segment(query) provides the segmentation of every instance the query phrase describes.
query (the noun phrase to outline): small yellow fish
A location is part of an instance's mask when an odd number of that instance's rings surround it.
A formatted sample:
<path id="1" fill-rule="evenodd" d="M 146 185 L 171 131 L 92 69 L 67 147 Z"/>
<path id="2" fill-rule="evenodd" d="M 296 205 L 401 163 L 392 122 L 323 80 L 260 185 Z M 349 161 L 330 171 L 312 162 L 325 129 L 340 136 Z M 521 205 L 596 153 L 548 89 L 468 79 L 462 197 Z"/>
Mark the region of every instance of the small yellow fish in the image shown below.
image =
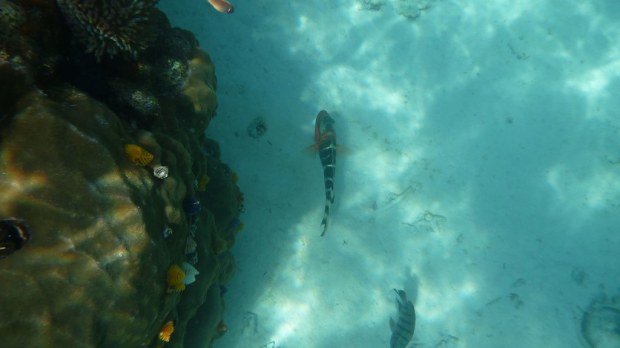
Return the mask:
<path id="1" fill-rule="evenodd" d="M 174 331 L 175 330 L 174 323 L 171 319 L 170 321 L 166 322 L 162 327 L 159 333 L 159 339 L 164 342 L 169 342 Z"/>
<path id="2" fill-rule="evenodd" d="M 222 13 L 225 13 L 230 14 L 234 12 L 234 8 L 232 4 L 225 0 L 207 0 L 216 10 Z"/>
<path id="3" fill-rule="evenodd" d="M 210 177 L 208 175 L 204 174 L 205 175 L 202 175 L 198 181 L 197 186 L 197 190 L 201 192 L 204 192 L 206 189 L 207 185 L 210 181 Z"/>
<path id="4" fill-rule="evenodd" d="M 139 166 L 143 167 L 149 164 L 155 156 L 140 146 L 135 144 L 126 144 L 124 148 L 125 153 L 130 161 Z"/>
<path id="5" fill-rule="evenodd" d="M 174 264 L 167 270 L 167 292 L 169 293 L 180 292 L 185 290 L 185 273 L 180 266 Z"/>

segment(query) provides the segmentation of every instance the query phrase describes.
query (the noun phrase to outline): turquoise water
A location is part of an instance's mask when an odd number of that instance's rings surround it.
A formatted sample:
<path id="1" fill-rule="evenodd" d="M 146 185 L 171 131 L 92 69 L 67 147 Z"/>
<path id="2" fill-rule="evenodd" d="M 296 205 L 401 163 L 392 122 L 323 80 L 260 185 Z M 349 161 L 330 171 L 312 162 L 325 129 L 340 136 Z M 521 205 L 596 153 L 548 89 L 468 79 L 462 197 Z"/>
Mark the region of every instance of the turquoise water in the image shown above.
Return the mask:
<path id="1" fill-rule="evenodd" d="M 619 347 L 618 322 L 604 320 L 584 338 L 581 319 L 593 300 L 616 306 L 611 297 L 620 295 L 620 271 L 616 264 L 620 247 L 620 98 L 620 1 L 492 1 L 488 2 L 368 0 L 329 1 L 236 1 L 234 15 L 216 13 L 206 1 L 161 1 L 160 6 L 175 25 L 192 30 L 215 63 L 218 82 L 219 109 L 207 134 L 221 142 L 224 160 L 237 170 L 246 198 L 245 228 L 233 248 L 239 268 L 226 296 L 228 333 L 215 347 L 389 347 L 389 318 L 396 316 L 393 288 L 405 289 L 414 302 L 418 318 L 412 347 Z M 314 117 L 323 108 L 335 118 L 338 140 L 348 149 L 339 156 L 335 186 L 336 202 L 326 236 L 319 237 L 325 196 L 320 162 L 302 151 L 313 142 Z M 260 137 L 249 136 L 248 128 L 257 117 L 263 119 L 268 130 Z"/>

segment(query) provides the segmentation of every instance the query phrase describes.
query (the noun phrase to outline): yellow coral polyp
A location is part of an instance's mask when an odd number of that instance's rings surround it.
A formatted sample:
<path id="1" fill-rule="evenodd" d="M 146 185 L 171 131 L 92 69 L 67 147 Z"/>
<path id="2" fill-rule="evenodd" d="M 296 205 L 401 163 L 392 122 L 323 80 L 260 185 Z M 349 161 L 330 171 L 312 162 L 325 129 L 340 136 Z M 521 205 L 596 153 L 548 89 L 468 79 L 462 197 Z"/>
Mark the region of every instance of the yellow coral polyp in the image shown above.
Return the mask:
<path id="1" fill-rule="evenodd" d="M 135 164 L 143 167 L 151 163 L 155 156 L 140 146 L 135 144 L 126 144 L 124 148 L 125 153 L 130 161 Z"/>
<path id="2" fill-rule="evenodd" d="M 167 289 L 168 293 L 180 292 L 185 290 L 185 284 L 184 282 L 185 278 L 185 274 L 181 267 L 175 264 L 174 264 L 168 269 L 167 276 Z"/>
<path id="3" fill-rule="evenodd" d="M 234 172 L 231 175 L 231 179 L 233 184 L 237 184 L 237 183 L 239 179 L 238 175 Z"/>
<path id="4" fill-rule="evenodd" d="M 198 191 L 203 192 L 206 190 L 207 185 L 210 181 L 210 177 L 207 175 L 205 174 L 201 176 L 198 182 L 197 187 Z"/>
<path id="5" fill-rule="evenodd" d="M 162 327 L 159 333 L 159 339 L 164 342 L 169 342 L 173 333 L 175 329 L 173 320 L 166 322 Z"/>

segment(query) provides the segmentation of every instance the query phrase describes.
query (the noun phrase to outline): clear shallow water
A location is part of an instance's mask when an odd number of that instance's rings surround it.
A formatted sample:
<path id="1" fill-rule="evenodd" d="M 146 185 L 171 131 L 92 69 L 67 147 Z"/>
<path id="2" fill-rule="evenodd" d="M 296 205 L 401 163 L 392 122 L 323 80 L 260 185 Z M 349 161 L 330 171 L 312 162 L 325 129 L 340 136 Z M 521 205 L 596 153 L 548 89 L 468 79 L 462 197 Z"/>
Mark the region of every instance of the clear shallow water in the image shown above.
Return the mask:
<path id="1" fill-rule="evenodd" d="M 219 112 L 208 133 L 222 143 L 224 159 L 238 172 L 246 200 L 245 227 L 234 248 L 239 269 L 226 294 L 228 333 L 215 347 L 389 347 L 389 317 L 395 315 L 393 288 L 404 288 L 414 299 L 418 318 L 413 347 L 586 347 L 580 333 L 582 315 L 594 298 L 620 294 L 620 270 L 615 265 L 620 246 L 620 122 L 617 118 L 620 68 L 619 23 L 620 5 L 613 1 L 498 1 L 476 6 L 453 1 L 337 1 L 319 5 L 308 2 L 237 1 L 234 15 L 219 15 L 206 2 L 185 0 L 159 4 L 174 24 L 193 31 L 214 60 L 218 77 Z M 327 236 L 319 238 L 324 199 L 322 172 L 318 158 L 307 157 L 301 150 L 312 142 L 314 116 L 323 108 L 335 117 L 339 140 L 350 152 L 338 159 L 336 202 Z M 265 120 L 268 132 L 255 140 L 246 129 L 257 116 Z"/>

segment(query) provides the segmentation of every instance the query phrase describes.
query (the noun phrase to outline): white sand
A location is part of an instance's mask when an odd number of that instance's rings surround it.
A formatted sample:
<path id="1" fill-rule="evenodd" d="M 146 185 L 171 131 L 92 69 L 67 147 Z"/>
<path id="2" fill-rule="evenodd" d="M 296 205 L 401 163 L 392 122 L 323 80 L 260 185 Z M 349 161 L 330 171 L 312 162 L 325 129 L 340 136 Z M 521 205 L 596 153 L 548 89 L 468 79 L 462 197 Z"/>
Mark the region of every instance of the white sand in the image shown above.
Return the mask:
<path id="1" fill-rule="evenodd" d="M 214 346 L 253 348 L 389 347 L 389 317 L 396 314 L 393 288 L 404 288 L 415 301 L 417 324 L 413 347 L 581 347 L 579 328 L 582 312 L 596 296 L 618 294 L 620 286 L 620 120 L 617 113 L 620 108 L 620 1 L 507 0 L 465 2 L 444 0 L 236 1 L 236 13 L 227 16 L 214 11 L 205 0 L 163 0 L 160 5 L 168 14 L 173 24 L 193 31 L 214 60 L 218 81 L 219 108 L 208 134 L 222 143 L 223 159 L 238 173 L 246 199 L 245 227 L 233 249 L 239 268 L 226 296 L 228 334 Z M 339 140 L 351 153 L 339 158 L 336 183 L 336 202 L 327 236 L 319 238 L 324 199 L 322 171 L 318 158 L 307 157 L 301 150 L 312 142 L 314 118 L 320 109 L 327 109 L 335 119 Z M 262 138 L 252 139 L 245 130 L 256 116 L 266 119 L 268 130 Z M 403 17 L 427 3 L 432 5 L 413 20 Z M 363 3 L 384 4 L 378 12 L 365 9 Z"/>

